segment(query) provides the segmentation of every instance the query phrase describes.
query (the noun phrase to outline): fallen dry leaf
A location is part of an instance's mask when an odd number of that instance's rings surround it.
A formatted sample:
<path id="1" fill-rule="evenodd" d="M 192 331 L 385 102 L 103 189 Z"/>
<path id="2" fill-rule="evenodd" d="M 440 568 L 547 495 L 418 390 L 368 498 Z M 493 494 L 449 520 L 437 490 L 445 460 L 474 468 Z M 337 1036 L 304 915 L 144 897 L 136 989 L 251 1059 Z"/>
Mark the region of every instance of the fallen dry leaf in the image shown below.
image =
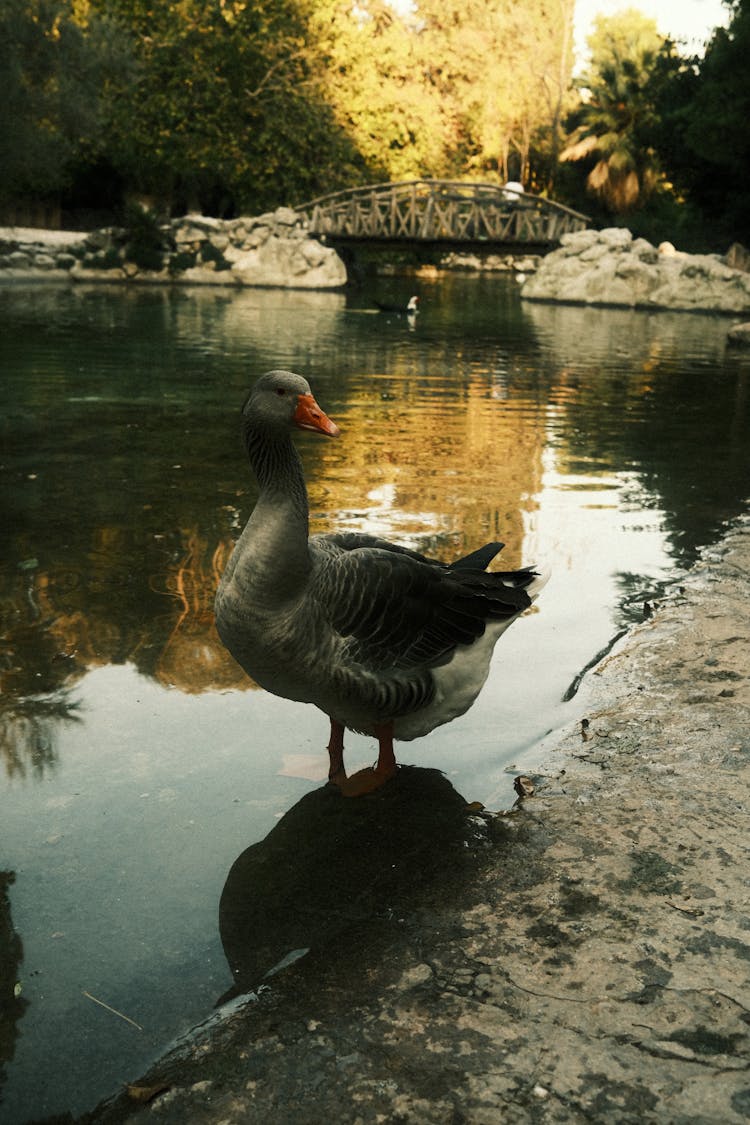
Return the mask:
<path id="1" fill-rule="evenodd" d="M 514 779 L 514 789 L 521 799 L 533 796 L 535 789 L 533 782 L 529 777 L 521 775 Z"/>
<path id="2" fill-rule="evenodd" d="M 148 1103 L 160 1094 L 171 1088 L 167 1083 L 160 1083 L 158 1084 L 141 1086 L 139 1085 L 126 1085 L 126 1092 L 129 1098 L 137 1103 L 144 1104 Z"/>

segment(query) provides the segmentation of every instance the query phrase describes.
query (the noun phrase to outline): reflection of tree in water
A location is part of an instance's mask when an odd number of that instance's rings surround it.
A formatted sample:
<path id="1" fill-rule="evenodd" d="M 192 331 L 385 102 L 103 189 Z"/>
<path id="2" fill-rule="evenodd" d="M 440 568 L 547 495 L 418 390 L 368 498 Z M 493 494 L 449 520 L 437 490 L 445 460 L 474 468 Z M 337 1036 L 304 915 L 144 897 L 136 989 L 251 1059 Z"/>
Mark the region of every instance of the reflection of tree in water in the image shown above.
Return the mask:
<path id="1" fill-rule="evenodd" d="M 648 314 L 644 312 L 530 303 L 523 307 L 548 349 L 546 361 L 551 379 L 550 402 L 561 416 L 576 420 L 574 425 L 561 425 L 557 451 L 558 470 L 568 474 L 631 470 L 641 488 L 663 509 L 664 530 L 680 563 L 693 562 L 700 547 L 714 540 L 724 524 L 745 510 L 750 469 L 750 397 L 746 367 L 730 355 L 712 357 L 708 346 L 716 319 L 679 313 Z M 587 350 L 581 352 L 580 340 L 587 340 Z"/>
<path id="2" fill-rule="evenodd" d="M 35 777 L 40 778 L 56 764 L 55 728 L 58 723 L 79 721 L 76 712 L 78 704 L 64 693 L 49 697 L 30 697 L 4 702 L 0 710 L 0 757 L 4 762 L 8 776 L 26 776 L 29 769 Z"/>
<path id="3" fill-rule="evenodd" d="M 51 627 L 51 619 L 44 611 L 40 591 L 45 585 L 43 576 L 32 574 L 28 568 L 24 573 L 19 573 L 5 593 L 0 610 L 0 757 L 9 776 L 26 776 L 29 769 L 35 777 L 42 777 L 56 762 L 55 730 L 60 721 L 76 721 L 76 702 L 71 698 L 69 686 L 83 671 L 77 660 L 62 649 Z"/>
<path id="4" fill-rule="evenodd" d="M 12 925 L 9 895 L 9 888 L 15 880 L 14 872 L 0 871 L 0 1095 L 5 1079 L 4 1064 L 12 1061 L 15 1053 L 15 1045 L 19 1032 L 18 1024 L 27 1006 L 27 1001 L 18 993 L 19 967 L 23 959 L 22 941 Z"/>
<path id="5" fill-rule="evenodd" d="M 151 581 L 151 588 L 172 599 L 170 614 L 161 616 L 158 638 L 152 644 L 144 634 L 144 642 L 131 655 L 139 670 L 154 677 L 159 683 L 192 692 L 250 686 L 247 677 L 226 651 L 216 632 L 214 618 L 214 599 L 216 588 L 233 546 L 228 540 L 221 541 L 212 549 L 195 527 L 183 533 L 183 554 L 167 567 L 166 572 Z"/>
<path id="6" fill-rule="evenodd" d="M 217 636 L 213 618 L 213 595 L 232 546 L 227 537 L 212 545 L 194 528 L 175 533 L 160 570 L 135 571 L 119 532 L 101 527 L 75 569 L 70 566 L 26 566 L 7 579 L 0 603 L 0 755 L 10 776 L 43 775 L 56 761 L 56 728 L 61 721 L 77 721 L 77 704 L 70 694 L 74 684 L 89 670 L 103 665 L 128 663 L 165 686 L 189 692 L 251 686 L 249 680 L 231 658 Z"/>

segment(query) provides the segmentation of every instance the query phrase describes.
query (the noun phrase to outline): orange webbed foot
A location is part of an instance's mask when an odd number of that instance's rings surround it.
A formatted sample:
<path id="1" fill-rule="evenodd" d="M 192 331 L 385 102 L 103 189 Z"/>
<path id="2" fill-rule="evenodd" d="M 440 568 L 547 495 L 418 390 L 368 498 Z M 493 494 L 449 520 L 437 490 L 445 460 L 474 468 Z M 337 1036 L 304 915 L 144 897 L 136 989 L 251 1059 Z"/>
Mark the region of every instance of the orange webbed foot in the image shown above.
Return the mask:
<path id="1" fill-rule="evenodd" d="M 386 784 L 391 778 L 395 776 L 397 767 L 394 763 L 392 768 L 382 770 L 378 767 L 367 767 L 356 772 L 349 777 L 336 778 L 335 782 L 341 791 L 342 796 L 349 797 L 359 797 L 375 792 Z"/>
<path id="2" fill-rule="evenodd" d="M 331 736 L 328 747 L 330 765 L 328 782 L 337 786 L 344 797 L 359 797 L 376 791 L 395 775 L 397 767 L 393 747 L 393 723 L 382 724 L 375 727 L 379 745 L 379 755 L 375 766 L 360 770 L 347 778 L 343 760 L 343 744 L 344 726 L 331 718 Z"/>

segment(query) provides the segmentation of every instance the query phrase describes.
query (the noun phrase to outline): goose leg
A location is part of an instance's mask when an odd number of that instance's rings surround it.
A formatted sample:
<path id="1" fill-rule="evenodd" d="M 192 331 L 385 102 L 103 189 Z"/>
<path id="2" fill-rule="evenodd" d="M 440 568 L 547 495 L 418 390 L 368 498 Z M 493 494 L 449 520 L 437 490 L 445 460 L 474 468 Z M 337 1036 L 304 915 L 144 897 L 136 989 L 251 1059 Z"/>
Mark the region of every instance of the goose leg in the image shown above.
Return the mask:
<path id="1" fill-rule="evenodd" d="M 356 772 L 351 777 L 336 781 L 344 796 L 353 797 L 365 795 L 378 789 L 396 773 L 396 763 L 393 745 L 393 723 L 376 726 L 375 731 L 379 744 L 379 753 L 376 765 Z"/>
<path id="2" fill-rule="evenodd" d="M 374 772 L 383 778 L 383 781 L 387 780 L 396 773 L 396 763 L 393 745 L 393 722 L 381 725 L 374 729 L 379 743 L 379 755 L 377 764 L 374 768 Z"/>
<path id="3" fill-rule="evenodd" d="M 346 779 L 344 764 L 344 726 L 330 716 L 330 738 L 327 748 L 329 756 L 329 780 L 337 784 Z"/>

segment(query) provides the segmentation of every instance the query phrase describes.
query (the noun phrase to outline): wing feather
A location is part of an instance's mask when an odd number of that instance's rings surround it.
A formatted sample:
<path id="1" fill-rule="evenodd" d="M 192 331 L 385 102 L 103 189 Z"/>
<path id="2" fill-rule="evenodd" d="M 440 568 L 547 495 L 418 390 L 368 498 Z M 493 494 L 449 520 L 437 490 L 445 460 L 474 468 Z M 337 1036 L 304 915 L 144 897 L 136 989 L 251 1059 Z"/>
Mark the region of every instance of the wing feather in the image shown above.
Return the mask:
<path id="1" fill-rule="evenodd" d="M 374 537 L 351 534 L 316 537 L 310 541 L 314 556 L 312 595 L 342 642 L 346 658 L 373 671 L 388 669 L 395 671 L 421 667 L 436 667 L 448 661 L 458 645 L 468 645 L 484 634 L 486 621 L 513 617 L 531 603 L 523 588 L 535 577 L 532 569 L 487 574 L 481 567 L 497 553 L 501 545 L 492 543 L 450 566 Z"/>

